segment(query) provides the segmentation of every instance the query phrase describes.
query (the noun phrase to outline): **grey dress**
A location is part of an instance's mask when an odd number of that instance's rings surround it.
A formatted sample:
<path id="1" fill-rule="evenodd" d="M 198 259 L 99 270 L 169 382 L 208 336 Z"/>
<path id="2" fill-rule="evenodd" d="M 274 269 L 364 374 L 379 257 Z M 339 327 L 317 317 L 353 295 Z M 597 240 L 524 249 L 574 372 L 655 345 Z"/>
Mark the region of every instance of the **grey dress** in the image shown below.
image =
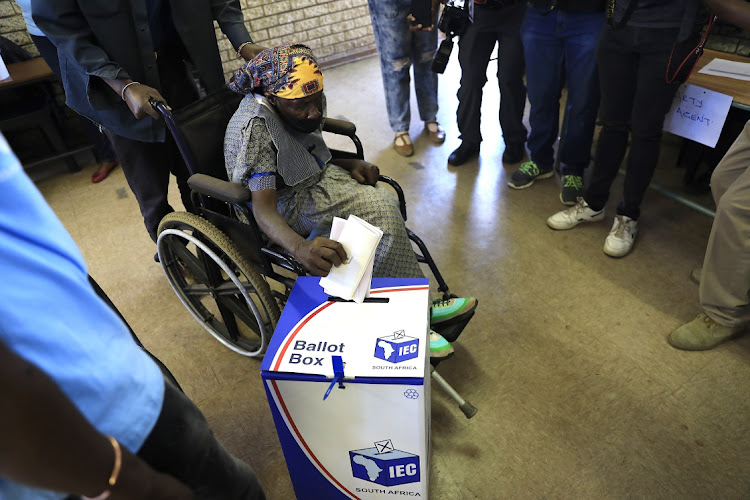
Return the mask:
<path id="1" fill-rule="evenodd" d="M 381 277 L 423 277 L 405 229 L 396 198 L 381 186 L 363 185 L 354 180 L 346 170 L 330 163 L 330 154 L 319 131 L 312 134 L 300 134 L 289 130 L 271 108 L 263 104 L 252 93 L 243 100 L 227 126 L 224 149 L 225 163 L 229 179 L 253 190 L 276 189 L 279 212 L 295 232 L 309 239 L 319 236 L 329 237 L 333 217 L 345 218 L 353 214 L 380 228 L 384 234 L 376 251 L 373 275 Z"/>

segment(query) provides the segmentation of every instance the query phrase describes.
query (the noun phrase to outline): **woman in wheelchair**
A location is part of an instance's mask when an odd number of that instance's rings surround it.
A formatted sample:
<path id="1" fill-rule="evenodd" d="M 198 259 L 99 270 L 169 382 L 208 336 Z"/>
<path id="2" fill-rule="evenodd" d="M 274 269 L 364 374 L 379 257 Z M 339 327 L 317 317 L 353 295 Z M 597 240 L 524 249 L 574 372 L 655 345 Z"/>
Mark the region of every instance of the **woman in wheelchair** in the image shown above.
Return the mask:
<path id="1" fill-rule="evenodd" d="M 373 275 L 385 277 L 423 277 L 395 197 L 377 184 L 379 167 L 360 159 L 334 159 L 322 136 L 322 126 L 325 113 L 325 98 L 323 92 L 323 75 L 310 49 L 304 45 L 288 44 L 264 50 L 238 70 L 230 86 L 233 91 L 246 95 L 227 126 L 224 149 L 225 163 L 229 179 L 250 189 L 253 213 L 260 228 L 270 239 L 290 253 L 313 275 L 326 276 L 333 266 L 339 266 L 348 259 L 342 246 L 328 237 L 334 215 L 344 219 L 353 214 L 380 228 L 384 233 L 375 255 Z M 471 314 L 478 304 L 474 297 L 435 301 L 431 310 L 431 324 L 452 321 Z M 453 348 L 442 336 L 431 330 L 430 343 L 431 357 L 446 358 L 453 353 Z"/>

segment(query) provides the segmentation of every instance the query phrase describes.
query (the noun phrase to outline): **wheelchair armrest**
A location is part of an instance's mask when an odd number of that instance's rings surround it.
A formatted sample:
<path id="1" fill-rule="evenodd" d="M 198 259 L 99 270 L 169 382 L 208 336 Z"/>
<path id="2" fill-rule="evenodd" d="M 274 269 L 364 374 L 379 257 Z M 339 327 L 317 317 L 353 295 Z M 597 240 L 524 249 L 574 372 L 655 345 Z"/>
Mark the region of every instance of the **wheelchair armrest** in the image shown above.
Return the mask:
<path id="1" fill-rule="evenodd" d="M 378 180 L 385 183 L 389 184 L 396 192 L 399 202 L 399 206 L 401 214 L 405 222 L 407 219 L 406 204 L 403 190 L 399 184 L 392 178 L 388 176 L 380 175 Z"/>
<path id="2" fill-rule="evenodd" d="M 241 204 L 249 202 L 251 198 L 251 194 L 250 190 L 238 184 L 226 181 L 203 174 L 195 174 L 189 177 L 188 182 L 189 187 L 194 191 L 231 204 Z"/>
<path id="3" fill-rule="evenodd" d="M 343 120 L 331 118 L 326 118 L 323 125 L 323 131 L 351 137 L 355 136 L 356 132 L 356 125 L 351 122 Z"/>

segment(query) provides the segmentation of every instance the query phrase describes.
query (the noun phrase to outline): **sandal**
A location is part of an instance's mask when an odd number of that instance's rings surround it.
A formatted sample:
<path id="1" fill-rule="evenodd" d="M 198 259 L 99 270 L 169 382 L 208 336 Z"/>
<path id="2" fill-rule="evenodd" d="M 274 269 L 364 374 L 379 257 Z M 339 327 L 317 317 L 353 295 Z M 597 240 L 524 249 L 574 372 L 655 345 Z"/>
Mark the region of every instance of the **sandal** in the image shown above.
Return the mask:
<path id="1" fill-rule="evenodd" d="M 403 131 L 396 134 L 393 145 L 394 148 L 399 155 L 407 157 L 414 155 L 414 150 L 413 145 L 409 136 L 408 131 Z"/>
<path id="2" fill-rule="evenodd" d="M 91 179 L 93 183 L 97 183 L 103 181 L 110 173 L 119 163 L 118 158 L 113 161 L 100 163 L 96 171 L 92 175 Z"/>
<path id="3" fill-rule="evenodd" d="M 440 145 L 444 143 L 446 136 L 444 129 L 441 127 L 437 121 L 431 121 L 429 122 L 425 122 L 425 130 L 428 134 L 433 143 Z"/>

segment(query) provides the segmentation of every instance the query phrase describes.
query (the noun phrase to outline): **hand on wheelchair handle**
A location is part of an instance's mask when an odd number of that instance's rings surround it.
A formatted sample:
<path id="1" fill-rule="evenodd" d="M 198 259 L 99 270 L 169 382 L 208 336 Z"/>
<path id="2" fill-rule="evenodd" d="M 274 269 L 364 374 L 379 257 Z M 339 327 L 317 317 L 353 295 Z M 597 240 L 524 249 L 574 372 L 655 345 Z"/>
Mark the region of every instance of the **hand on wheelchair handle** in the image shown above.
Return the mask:
<path id="1" fill-rule="evenodd" d="M 318 237 L 311 241 L 303 240 L 292 252 L 295 258 L 313 275 L 322 277 L 327 276 L 332 267 L 340 265 L 347 262 L 348 258 L 343 247 L 340 243 L 328 238 Z"/>
<path id="2" fill-rule="evenodd" d="M 157 89 L 142 84 L 128 86 L 123 95 L 124 100 L 135 117 L 135 118 L 140 119 L 148 115 L 158 120 L 161 116 L 151 103 L 150 100 L 160 101 L 166 103 L 166 101 Z"/>

